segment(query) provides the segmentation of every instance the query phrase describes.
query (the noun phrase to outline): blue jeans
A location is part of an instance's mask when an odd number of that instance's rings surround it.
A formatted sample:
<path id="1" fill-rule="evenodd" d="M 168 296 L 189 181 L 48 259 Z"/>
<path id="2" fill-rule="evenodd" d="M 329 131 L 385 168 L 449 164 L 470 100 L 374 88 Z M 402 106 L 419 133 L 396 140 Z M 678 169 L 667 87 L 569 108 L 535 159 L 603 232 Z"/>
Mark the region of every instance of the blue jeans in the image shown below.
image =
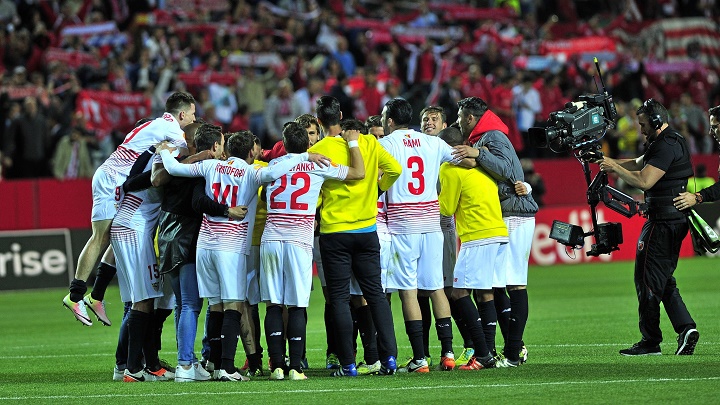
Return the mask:
<path id="1" fill-rule="evenodd" d="M 128 339 L 127 320 L 128 316 L 132 303 L 130 302 L 124 302 L 124 311 L 119 331 L 118 344 L 116 350 L 116 365 L 122 372 L 126 367 L 128 356 Z"/>
<path id="2" fill-rule="evenodd" d="M 178 364 L 185 366 L 195 363 L 197 359 L 194 353 L 194 345 L 196 337 L 198 319 L 202 304 L 202 300 L 199 296 L 196 268 L 194 263 L 190 263 L 182 266 L 176 271 L 170 272 L 172 286 L 177 302 L 177 306 L 180 310 L 179 319 L 177 326 Z"/>

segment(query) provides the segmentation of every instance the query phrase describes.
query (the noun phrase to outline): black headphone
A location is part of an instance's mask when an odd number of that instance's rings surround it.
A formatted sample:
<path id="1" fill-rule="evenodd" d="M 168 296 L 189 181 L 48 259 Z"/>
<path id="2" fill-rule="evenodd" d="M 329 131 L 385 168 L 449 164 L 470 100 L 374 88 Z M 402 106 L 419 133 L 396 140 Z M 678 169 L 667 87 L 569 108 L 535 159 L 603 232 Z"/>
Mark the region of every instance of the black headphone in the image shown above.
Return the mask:
<path id="1" fill-rule="evenodd" d="M 660 115 L 656 113 L 651 113 L 654 109 L 653 106 L 657 103 L 652 97 L 643 103 L 643 106 L 645 110 L 645 114 L 648 116 L 650 125 L 656 130 L 662 128 L 663 121 Z"/>

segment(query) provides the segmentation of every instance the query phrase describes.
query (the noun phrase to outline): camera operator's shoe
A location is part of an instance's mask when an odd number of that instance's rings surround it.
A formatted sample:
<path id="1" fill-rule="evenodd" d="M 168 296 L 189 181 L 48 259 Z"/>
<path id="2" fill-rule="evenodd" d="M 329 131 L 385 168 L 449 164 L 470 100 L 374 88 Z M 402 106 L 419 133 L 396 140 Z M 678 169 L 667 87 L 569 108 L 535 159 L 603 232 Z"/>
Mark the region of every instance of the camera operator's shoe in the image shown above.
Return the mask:
<path id="1" fill-rule="evenodd" d="M 619 351 L 620 354 L 626 356 L 634 356 L 657 355 L 662 355 L 661 350 L 659 344 L 652 344 L 644 340 L 642 340 L 627 349 L 624 349 Z"/>
<path id="2" fill-rule="evenodd" d="M 678 345 L 676 355 L 692 355 L 699 339 L 699 333 L 695 328 L 688 327 L 677 337 Z"/>

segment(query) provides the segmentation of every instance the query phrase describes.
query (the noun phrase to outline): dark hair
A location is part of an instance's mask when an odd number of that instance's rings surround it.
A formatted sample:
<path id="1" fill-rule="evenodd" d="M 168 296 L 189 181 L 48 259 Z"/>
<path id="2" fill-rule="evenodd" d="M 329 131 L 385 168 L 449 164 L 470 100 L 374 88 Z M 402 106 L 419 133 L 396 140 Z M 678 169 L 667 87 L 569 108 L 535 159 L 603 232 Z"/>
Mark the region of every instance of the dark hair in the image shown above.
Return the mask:
<path id="1" fill-rule="evenodd" d="M 254 137 L 253 141 L 254 139 L 254 144 L 257 145 L 261 145 L 261 141 L 260 140 L 257 136 L 252 136 Z"/>
<path id="2" fill-rule="evenodd" d="M 136 128 L 148 122 L 152 121 L 152 119 L 148 118 L 141 118 L 135 123 L 134 128 Z"/>
<path id="3" fill-rule="evenodd" d="M 436 113 L 440 114 L 442 122 L 446 122 L 446 115 L 444 109 L 444 108 L 437 106 L 427 106 L 420 112 L 420 116 L 421 120 L 423 115 L 431 113 Z"/>
<path id="4" fill-rule="evenodd" d="M 402 98 L 396 98 L 388 101 L 385 105 L 387 110 L 386 115 L 386 119 L 393 119 L 395 127 L 407 127 L 410 123 L 412 119 L 412 106 L 408 101 Z"/>
<path id="5" fill-rule="evenodd" d="M 168 112 L 175 115 L 179 114 L 179 112 L 188 110 L 192 104 L 197 104 L 194 98 L 191 94 L 184 92 L 175 92 L 167 99 L 165 109 Z"/>
<path id="6" fill-rule="evenodd" d="M 655 115 L 659 116 L 661 123 L 669 123 L 669 116 L 667 111 L 665 107 L 660 103 L 654 99 L 650 98 L 643 103 L 637 110 L 637 115 L 645 114 L 650 120 Z"/>
<path id="7" fill-rule="evenodd" d="M 229 134 L 227 142 L 227 149 L 228 155 L 234 157 L 242 159 L 246 159 L 254 146 L 254 135 L 249 131 L 240 131 L 235 133 Z"/>
<path id="8" fill-rule="evenodd" d="M 295 118 L 294 122 L 298 123 L 299 124 L 305 129 L 306 129 L 312 125 L 314 125 L 317 127 L 318 131 L 320 126 L 316 117 L 310 114 L 303 114 Z"/>
<path id="9" fill-rule="evenodd" d="M 306 152 L 309 146 L 309 137 L 306 128 L 297 122 L 292 121 L 284 124 L 282 133 L 285 150 L 289 153 L 301 153 Z"/>
<path id="10" fill-rule="evenodd" d="M 193 140 L 197 151 L 198 152 L 211 149 L 215 143 L 222 143 L 222 131 L 221 127 L 205 123 L 199 126 L 195 132 Z"/>
<path id="11" fill-rule="evenodd" d="M 709 115 L 712 116 L 716 117 L 716 120 L 720 120 L 720 105 L 710 108 L 708 111 Z"/>
<path id="12" fill-rule="evenodd" d="M 381 115 L 373 115 L 369 117 L 368 117 L 365 123 L 366 127 L 367 127 L 368 131 L 373 127 L 382 127 L 381 119 Z"/>
<path id="13" fill-rule="evenodd" d="M 340 103 L 335 97 L 329 96 L 321 96 L 316 103 L 316 113 L 317 119 L 321 122 L 323 126 L 328 127 L 339 124 L 341 114 Z"/>
<path id="14" fill-rule="evenodd" d="M 340 124 L 342 130 L 355 130 L 359 131 L 363 134 L 367 134 L 368 130 L 367 126 L 362 121 L 355 119 L 350 118 L 343 120 Z"/>
<path id="15" fill-rule="evenodd" d="M 450 146 L 455 146 L 460 145 L 464 143 L 464 138 L 460 130 L 454 126 L 450 126 L 441 130 L 438 135 L 438 137 L 446 142 Z"/>
<path id="16" fill-rule="evenodd" d="M 463 109 L 466 114 L 470 114 L 480 119 L 488 109 L 487 103 L 482 99 L 478 97 L 469 97 L 459 101 L 457 104 L 459 109 Z"/>

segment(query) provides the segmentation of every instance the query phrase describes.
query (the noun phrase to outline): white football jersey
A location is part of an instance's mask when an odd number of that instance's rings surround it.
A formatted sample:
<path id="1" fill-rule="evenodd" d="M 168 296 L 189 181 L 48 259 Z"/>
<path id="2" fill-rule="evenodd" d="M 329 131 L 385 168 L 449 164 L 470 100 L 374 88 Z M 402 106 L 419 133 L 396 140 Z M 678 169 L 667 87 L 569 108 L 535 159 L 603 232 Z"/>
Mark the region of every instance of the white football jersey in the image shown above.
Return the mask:
<path id="1" fill-rule="evenodd" d="M 379 233 L 389 233 L 387 221 L 387 206 L 386 202 L 385 193 L 378 197 L 377 206 L 378 212 L 376 217 L 377 231 Z"/>
<path id="2" fill-rule="evenodd" d="M 151 187 L 146 189 L 125 194 L 119 205 L 117 213 L 112 222 L 112 226 L 122 226 L 139 231 L 150 232 L 154 233 L 154 229 L 158 222 L 162 199 L 162 192 L 160 188 Z M 151 170 L 152 163 L 149 161 L 144 171 Z"/>
<path id="3" fill-rule="evenodd" d="M 379 140 L 382 145 L 401 165 L 403 169 L 401 175 L 386 193 L 388 227 L 391 234 L 411 234 L 441 231 L 438 197 L 436 186 L 438 180 L 440 164 L 453 161 L 452 148 L 444 141 L 437 137 L 428 135 L 409 129 L 397 130 Z"/>
<path id="4" fill-rule="evenodd" d="M 186 148 L 187 144 L 184 133 L 176 119 L 171 114 L 166 112 L 160 117 L 134 128 L 125 138 L 123 142 L 98 169 L 111 173 L 120 175 L 118 181 L 121 183 L 128 175 L 135 161 L 140 155 L 151 147 L 163 141 L 170 141 L 174 146 L 179 147 Z M 159 159 L 154 161 L 159 164 Z"/>
<path id="5" fill-rule="evenodd" d="M 314 222 L 319 194 L 323 183 L 327 179 L 344 180 L 347 176 L 349 167 L 337 164 L 322 167 L 311 162 L 302 162 L 293 167 L 289 172 L 271 183 L 267 188 L 267 220 L 261 242 L 273 241 L 293 242 L 309 246 L 313 245 Z M 278 164 L 296 155 L 286 155 L 270 161 L 269 167 Z"/>
<path id="6" fill-rule="evenodd" d="M 258 189 L 262 183 L 274 180 L 286 173 L 291 168 L 307 158 L 307 154 L 294 155 L 280 164 L 269 167 L 263 167 L 259 165 L 250 165 L 243 160 L 234 157 L 224 161 L 214 159 L 206 160 L 190 164 L 183 164 L 176 161 L 167 150 L 163 150 L 161 154 L 163 164 L 170 175 L 188 177 L 204 177 L 206 181 L 206 195 L 218 202 L 232 207 L 239 206 L 247 206 L 248 212 L 242 221 L 234 220 L 223 216 L 219 217 L 204 215 L 199 234 L 197 247 L 212 250 L 232 251 L 238 253 L 249 254 L 251 243 L 251 234 L 254 224 L 257 205 Z"/>

